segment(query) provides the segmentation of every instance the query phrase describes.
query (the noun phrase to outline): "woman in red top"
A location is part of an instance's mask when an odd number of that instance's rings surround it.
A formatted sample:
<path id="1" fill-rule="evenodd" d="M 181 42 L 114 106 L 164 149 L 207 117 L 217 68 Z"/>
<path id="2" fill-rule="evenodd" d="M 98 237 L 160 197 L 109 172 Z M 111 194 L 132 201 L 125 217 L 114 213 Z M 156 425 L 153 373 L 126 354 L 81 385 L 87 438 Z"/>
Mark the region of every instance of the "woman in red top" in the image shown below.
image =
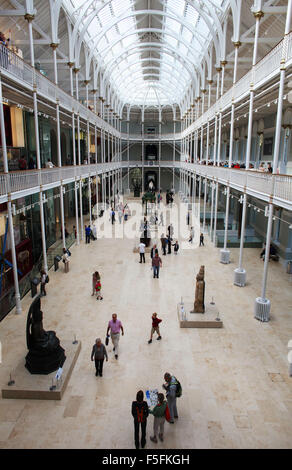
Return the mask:
<path id="1" fill-rule="evenodd" d="M 152 343 L 152 338 L 155 331 L 158 335 L 158 336 L 157 340 L 161 340 L 161 338 L 159 328 L 159 324 L 162 320 L 157 317 L 157 313 L 153 313 L 152 318 L 152 322 L 151 337 L 149 341 L 148 340 L 148 344 Z"/>

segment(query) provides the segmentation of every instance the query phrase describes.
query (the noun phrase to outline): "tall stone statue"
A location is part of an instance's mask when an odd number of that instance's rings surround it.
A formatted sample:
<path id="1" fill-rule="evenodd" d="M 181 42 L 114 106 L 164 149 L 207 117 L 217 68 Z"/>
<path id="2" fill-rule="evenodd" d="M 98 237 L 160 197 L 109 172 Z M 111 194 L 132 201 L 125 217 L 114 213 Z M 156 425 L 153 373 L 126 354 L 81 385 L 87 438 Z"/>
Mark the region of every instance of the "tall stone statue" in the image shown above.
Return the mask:
<path id="1" fill-rule="evenodd" d="M 195 296 L 194 309 L 193 313 L 205 313 L 205 302 L 204 304 L 205 298 L 205 282 L 204 278 L 205 274 L 205 267 L 201 266 L 200 270 L 196 278 L 196 287 Z"/>
<path id="2" fill-rule="evenodd" d="M 49 374 L 55 371 L 64 364 L 66 358 L 64 349 L 60 346 L 60 342 L 54 331 L 45 331 L 43 327 L 43 314 L 41 310 L 40 311 L 41 305 L 40 297 L 37 297 L 31 305 L 28 313 L 26 331 L 27 346 L 29 351 L 26 357 L 26 362 L 25 366 L 31 374 Z"/>

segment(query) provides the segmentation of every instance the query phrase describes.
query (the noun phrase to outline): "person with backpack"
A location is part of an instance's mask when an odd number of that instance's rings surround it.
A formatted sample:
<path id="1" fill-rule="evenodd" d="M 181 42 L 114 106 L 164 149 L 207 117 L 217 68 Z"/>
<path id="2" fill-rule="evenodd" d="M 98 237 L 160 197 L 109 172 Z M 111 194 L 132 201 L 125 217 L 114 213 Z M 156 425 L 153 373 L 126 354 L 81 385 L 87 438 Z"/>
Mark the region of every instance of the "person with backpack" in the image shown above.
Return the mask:
<path id="1" fill-rule="evenodd" d="M 148 405 L 146 401 L 144 401 L 144 392 L 140 390 L 137 392 L 136 401 L 132 401 L 132 415 L 134 419 L 134 432 L 135 446 L 138 450 L 140 446 L 139 435 L 140 425 L 141 423 L 141 429 L 142 433 L 141 440 L 141 447 L 144 448 L 146 444 L 146 434 L 147 418 L 149 414 L 149 410 Z"/>
<path id="2" fill-rule="evenodd" d="M 150 436 L 150 440 L 155 443 L 157 443 L 158 442 L 157 437 L 157 433 L 159 438 L 163 443 L 164 425 L 166 417 L 167 402 L 164 399 L 164 394 L 160 393 L 158 395 L 158 403 L 154 408 L 153 410 L 149 410 L 149 414 L 153 414 L 154 418 L 154 422 L 153 426 L 154 434 L 153 436 L 154 437 Z M 159 429 L 159 434 L 158 432 Z"/>
<path id="3" fill-rule="evenodd" d="M 181 391 L 181 386 L 177 379 L 169 373 L 168 372 L 164 374 L 164 379 L 166 383 L 162 385 L 163 387 L 166 391 L 166 396 L 170 414 L 170 423 L 173 424 L 174 422 L 174 418 L 178 420 L 178 414 L 177 410 L 176 401 L 177 397 L 181 396 L 182 390 Z"/>

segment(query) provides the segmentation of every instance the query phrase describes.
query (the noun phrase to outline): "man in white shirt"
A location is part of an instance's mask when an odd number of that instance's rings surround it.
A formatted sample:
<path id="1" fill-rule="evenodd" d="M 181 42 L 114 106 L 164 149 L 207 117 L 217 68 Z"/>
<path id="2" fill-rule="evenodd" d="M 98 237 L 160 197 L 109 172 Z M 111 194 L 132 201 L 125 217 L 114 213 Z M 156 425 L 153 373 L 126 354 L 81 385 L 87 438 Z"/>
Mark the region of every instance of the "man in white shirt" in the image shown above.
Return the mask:
<path id="1" fill-rule="evenodd" d="M 140 261 L 139 263 L 142 263 L 142 259 L 143 260 L 145 264 L 145 249 L 146 245 L 145 244 L 141 242 L 139 245 Z"/>

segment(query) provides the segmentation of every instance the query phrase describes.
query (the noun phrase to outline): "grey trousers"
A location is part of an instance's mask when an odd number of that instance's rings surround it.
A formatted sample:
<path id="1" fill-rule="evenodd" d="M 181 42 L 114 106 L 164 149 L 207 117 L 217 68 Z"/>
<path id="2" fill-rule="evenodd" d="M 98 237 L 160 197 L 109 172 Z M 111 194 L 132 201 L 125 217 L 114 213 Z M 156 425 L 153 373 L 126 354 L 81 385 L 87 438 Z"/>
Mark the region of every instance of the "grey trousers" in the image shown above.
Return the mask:
<path id="1" fill-rule="evenodd" d="M 176 404 L 176 397 L 173 398 L 169 396 L 168 395 L 167 400 L 170 413 L 171 421 L 174 421 L 174 417 L 176 417 L 178 416 Z"/>
<path id="2" fill-rule="evenodd" d="M 115 355 L 118 355 L 119 351 L 119 345 L 120 333 L 116 334 L 111 334 L 111 337 L 113 345 L 115 349 Z"/>
<path id="3" fill-rule="evenodd" d="M 157 436 L 159 430 L 159 435 L 160 433 L 163 437 L 164 432 L 164 428 L 165 418 L 164 416 L 162 417 L 154 417 L 154 423 L 153 427 L 154 433 L 154 437 L 158 437 Z"/>

